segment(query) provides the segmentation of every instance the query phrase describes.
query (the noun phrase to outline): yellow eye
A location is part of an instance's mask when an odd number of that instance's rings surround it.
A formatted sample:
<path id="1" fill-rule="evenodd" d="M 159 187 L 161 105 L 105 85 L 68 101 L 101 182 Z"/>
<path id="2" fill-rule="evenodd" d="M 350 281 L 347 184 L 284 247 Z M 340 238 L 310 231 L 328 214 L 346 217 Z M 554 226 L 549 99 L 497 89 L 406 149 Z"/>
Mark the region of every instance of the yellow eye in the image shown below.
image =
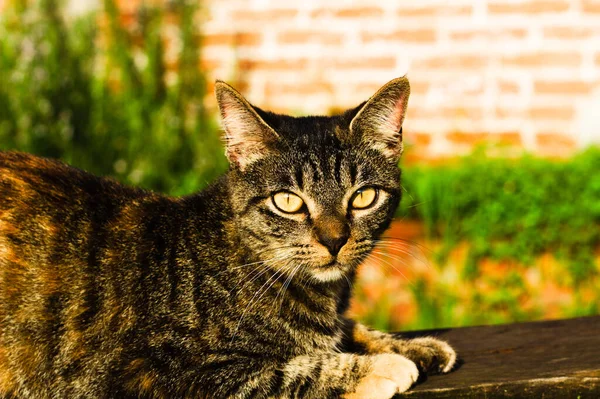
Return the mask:
<path id="1" fill-rule="evenodd" d="M 303 200 L 298 196 L 290 192 L 283 191 L 278 193 L 274 194 L 272 198 L 274 205 L 281 211 L 287 213 L 295 213 L 301 210 L 304 204 Z"/>
<path id="2" fill-rule="evenodd" d="M 372 205 L 375 201 L 377 197 L 377 189 L 369 187 L 368 188 L 364 188 L 357 190 L 353 197 L 351 201 L 351 207 L 355 209 L 362 209 L 367 208 Z"/>

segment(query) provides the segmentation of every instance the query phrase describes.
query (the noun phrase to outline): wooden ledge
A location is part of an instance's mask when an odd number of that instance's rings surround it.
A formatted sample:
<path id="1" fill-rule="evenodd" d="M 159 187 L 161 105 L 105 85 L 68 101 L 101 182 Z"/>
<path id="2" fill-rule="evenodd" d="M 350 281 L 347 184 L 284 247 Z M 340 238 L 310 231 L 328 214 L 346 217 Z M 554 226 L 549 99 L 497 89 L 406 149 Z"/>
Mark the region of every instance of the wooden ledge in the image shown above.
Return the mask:
<path id="1" fill-rule="evenodd" d="M 404 337 L 430 335 L 446 340 L 456 349 L 459 355 L 459 366 L 451 374 L 429 376 L 410 391 L 394 398 L 402 398 L 514 398 L 575 399 L 600 399 L 600 316 L 573 319 L 523 323 L 506 325 L 473 327 L 405 333 L 399 334 Z"/>

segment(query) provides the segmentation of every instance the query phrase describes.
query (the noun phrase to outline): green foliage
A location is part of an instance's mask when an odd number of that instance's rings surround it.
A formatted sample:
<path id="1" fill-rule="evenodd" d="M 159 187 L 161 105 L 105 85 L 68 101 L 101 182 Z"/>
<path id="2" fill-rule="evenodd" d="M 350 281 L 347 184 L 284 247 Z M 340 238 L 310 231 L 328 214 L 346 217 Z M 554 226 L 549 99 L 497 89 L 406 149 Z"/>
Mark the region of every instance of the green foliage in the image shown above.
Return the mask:
<path id="1" fill-rule="evenodd" d="M 183 0 L 173 2 L 171 12 L 180 22 L 178 26 L 181 50 L 176 61 L 175 82 L 166 85 L 167 69 L 163 34 L 167 10 L 143 8 L 137 17 L 135 30 L 129 31 L 122 26 L 113 0 L 105 0 L 103 12 L 65 22 L 61 5 L 57 0 L 40 0 L 31 4 L 22 0 L 14 3 L 3 13 L 0 25 L 0 148 L 20 150 L 61 159 L 97 174 L 113 176 L 125 182 L 172 194 L 185 194 L 199 189 L 223 171 L 226 165 L 214 120 L 205 111 L 203 102 L 206 91 L 204 78 L 198 67 L 200 48 L 194 22 L 195 7 Z M 103 29 L 97 21 L 107 21 Z"/>
<path id="2" fill-rule="evenodd" d="M 594 250 L 600 246 L 600 150 L 592 148 L 567 161 L 559 162 L 529 157 L 518 159 L 491 159 L 481 155 L 475 155 L 461 160 L 454 165 L 409 167 L 404 170 L 405 197 L 399 213 L 423 220 L 428 234 L 433 237 L 443 237 L 446 246 L 438 254 L 438 260 L 443 261 L 449 250 L 460 241 L 468 241 L 471 245 L 466 272 L 473 277 L 478 273 L 477 266 L 481 258 L 488 257 L 498 260 L 514 260 L 528 265 L 538 256 L 548 251 L 560 258 L 568 260 L 571 278 L 575 284 L 584 280 L 595 272 Z"/>
<path id="3" fill-rule="evenodd" d="M 541 159 L 529 156 L 513 159 L 490 158 L 480 153 L 442 165 L 411 165 L 403 167 L 403 200 L 397 215 L 403 220 L 412 219 L 423 224 L 427 236 L 413 241 L 404 241 L 388 253 L 389 258 L 397 257 L 393 269 L 400 272 L 394 276 L 379 277 L 371 270 L 369 280 L 357 281 L 355 315 L 361 320 L 379 329 L 390 331 L 515 322 L 548 318 L 562 318 L 599 314 L 600 297 L 600 148 L 590 148 L 569 159 L 560 161 Z M 385 276 L 386 264 L 380 262 L 377 266 Z M 402 292 L 410 292 L 410 297 L 406 297 Z"/>

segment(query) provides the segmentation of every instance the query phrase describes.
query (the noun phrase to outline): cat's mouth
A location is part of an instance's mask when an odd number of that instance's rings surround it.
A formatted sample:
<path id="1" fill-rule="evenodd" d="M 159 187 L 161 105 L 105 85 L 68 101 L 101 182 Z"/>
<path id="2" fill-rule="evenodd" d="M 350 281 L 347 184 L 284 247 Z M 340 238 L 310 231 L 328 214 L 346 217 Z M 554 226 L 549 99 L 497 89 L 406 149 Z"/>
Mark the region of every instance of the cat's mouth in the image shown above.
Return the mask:
<path id="1" fill-rule="evenodd" d="M 342 278 L 347 268 L 336 259 L 333 260 L 324 264 L 314 266 L 311 270 L 313 277 L 320 281 L 324 282 L 328 282 L 337 280 Z"/>
<path id="2" fill-rule="evenodd" d="M 318 268 L 323 269 L 324 269 L 336 266 L 340 266 L 337 260 L 333 260 L 323 265 L 318 266 Z"/>

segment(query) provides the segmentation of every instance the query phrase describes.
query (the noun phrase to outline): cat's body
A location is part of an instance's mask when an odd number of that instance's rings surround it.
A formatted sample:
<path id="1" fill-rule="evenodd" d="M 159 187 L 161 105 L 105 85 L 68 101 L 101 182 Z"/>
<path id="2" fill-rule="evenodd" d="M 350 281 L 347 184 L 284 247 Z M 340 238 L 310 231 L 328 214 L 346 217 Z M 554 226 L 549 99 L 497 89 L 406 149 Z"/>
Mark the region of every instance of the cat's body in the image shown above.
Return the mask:
<path id="1" fill-rule="evenodd" d="M 416 365 L 400 353 L 427 369 L 435 366 L 448 372 L 456 357 L 448 344 L 431 339 L 401 341 L 355 324 L 344 317 L 356 268 L 388 225 L 399 200 L 397 158 L 386 154 L 388 147 L 357 148 L 347 127 L 364 111 L 360 108 L 336 117 L 290 118 L 251 109 L 237 93 L 222 85 L 219 100 L 228 135 L 228 155 L 233 165 L 231 171 L 199 194 L 182 198 L 171 198 L 124 186 L 112 180 L 99 178 L 57 162 L 24 154 L 0 152 L 0 398 L 122 398 L 227 398 L 386 398 L 409 387 L 417 377 Z M 368 185 L 377 195 L 367 207 L 353 207 L 358 192 L 367 199 Z M 287 213 L 277 205 L 279 192 L 287 196 L 283 208 L 302 198 L 302 207 Z"/>

